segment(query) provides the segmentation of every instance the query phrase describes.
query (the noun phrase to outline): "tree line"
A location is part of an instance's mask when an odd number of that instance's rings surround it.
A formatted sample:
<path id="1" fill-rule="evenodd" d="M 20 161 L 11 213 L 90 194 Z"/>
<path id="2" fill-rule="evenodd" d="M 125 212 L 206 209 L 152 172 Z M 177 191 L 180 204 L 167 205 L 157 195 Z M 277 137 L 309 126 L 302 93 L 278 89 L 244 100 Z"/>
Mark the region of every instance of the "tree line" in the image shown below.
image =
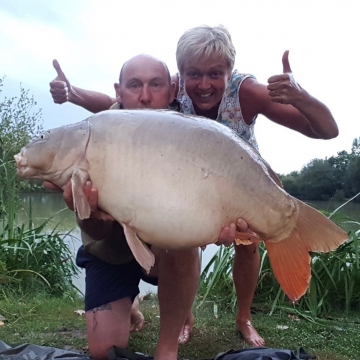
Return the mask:
<path id="1" fill-rule="evenodd" d="M 299 171 L 294 171 L 289 174 L 279 176 L 283 184 L 285 190 L 293 196 L 300 199 L 307 200 L 325 200 L 333 199 L 338 201 L 342 201 L 346 198 L 351 198 L 360 192 L 360 137 L 353 139 L 353 141 L 350 153 L 345 150 L 338 152 L 336 156 L 332 156 L 324 159 L 313 159 Z M 360 202 L 360 196 L 354 199 Z"/>

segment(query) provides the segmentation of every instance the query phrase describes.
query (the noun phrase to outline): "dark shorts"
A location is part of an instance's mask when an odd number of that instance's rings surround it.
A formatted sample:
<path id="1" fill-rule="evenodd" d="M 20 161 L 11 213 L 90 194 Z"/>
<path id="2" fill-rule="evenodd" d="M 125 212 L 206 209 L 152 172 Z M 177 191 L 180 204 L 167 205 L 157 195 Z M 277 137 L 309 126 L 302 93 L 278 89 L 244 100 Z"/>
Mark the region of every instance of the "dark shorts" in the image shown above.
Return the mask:
<path id="1" fill-rule="evenodd" d="M 135 260 L 125 264 L 118 265 L 110 264 L 101 260 L 84 250 L 82 245 L 77 252 L 76 260 L 76 264 L 80 267 L 85 269 L 85 311 L 87 311 L 120 299 L 128 297 L 133 301 L 139 293 L 139 285 L 140 279 L 153 285 L 157 285 L 157 278 L 146 276 L 140 266 Z"/>

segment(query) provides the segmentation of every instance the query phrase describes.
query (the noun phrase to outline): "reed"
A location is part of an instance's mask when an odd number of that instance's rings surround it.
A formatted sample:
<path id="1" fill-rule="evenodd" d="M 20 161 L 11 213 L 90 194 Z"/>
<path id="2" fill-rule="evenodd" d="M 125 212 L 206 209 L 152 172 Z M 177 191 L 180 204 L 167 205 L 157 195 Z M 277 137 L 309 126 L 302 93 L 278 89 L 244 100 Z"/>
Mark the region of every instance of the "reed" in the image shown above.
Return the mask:
<path id="1" fill-rule="evenodd" d="M 264 243 L 260 244 L 260 251 L 261 261 L 258 284 L 253 303 L 254 307 L 266 307 L 270 314 L 277 310 L 286 310 L 308 319 L 312 319 L 329 315 L 333 311 L 343 311 L 347 313 L 352 310 L 360 308 L 360 222 L 346 216 L 340 211 L 347 203 L 353 200 L 355 196 L 331 213 L 325 214 L 335 223 L 348 233 L 349 239 L 334 251 L 325 254 L 311 253 L 312 278 L 307 292 L 297 304 L 291 304 L 277 282 L 271 268 Z M 236 297 L 232 279 L 232 271 L 234 252 L 234 246 L 228 248 L 220 247 L 201 274 L 199 292 L 201 300 L 199 306 L 209 301 L 213 301 L 235 311 L 236 307 Z"/>
<path id="2" fill-rule="evenodd" d="M 6 158 L 6 154 L 2 153 L 5 158 L 0 159 L 0 232 L 0 286 L 2 290 L 25 292 L 37 291 L 41 289 L 51 294 L 60 295 L 73 288 L 72 278 L 78 274 L 78 269 L 73 262 L 73 255 L 69 247 L 63 240 L 69 233 L 62 233 L 57 230 L 58 224 L 54 225 L 53 229 L 49 232 L 44 230 L 46 226 L 53 218 L 46 219 L 40 226 L 34 226 L 30 213 L 27 221 L 19 224 L 16 220 L 16 214 L 20 207 L 20 203 L 14 162 Z"/>

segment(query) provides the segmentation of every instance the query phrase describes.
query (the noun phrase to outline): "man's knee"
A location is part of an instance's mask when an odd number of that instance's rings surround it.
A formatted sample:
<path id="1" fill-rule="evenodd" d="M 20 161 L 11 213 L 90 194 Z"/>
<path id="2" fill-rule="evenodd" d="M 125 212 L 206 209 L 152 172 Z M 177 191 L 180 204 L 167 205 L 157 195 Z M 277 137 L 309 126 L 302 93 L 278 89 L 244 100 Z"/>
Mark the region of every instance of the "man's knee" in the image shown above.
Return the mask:
<path id="1" fill-rule="evenodd" d="M 130 323 L 132 302 L 130 298 L 123 298 L 97 308 L 86 312 L 87 335 L 89 350 L 92 357 L 100 359 L 107 359 L 107 352 L 112 346 L 127 347 L 130 331 L 131 321 Z"/>
<path id="2" fill-rule="evenodd" d="M 103 343 L 97 343 L 93 344 L 89 342 L 88 346 L 89 348 L 89 353 L 92 358 L 97 359 L 106 359 L 108 358 L 107 353 L 108 349 L 112 346 L 110 346 L 107 348 L 106 349 Z"/>

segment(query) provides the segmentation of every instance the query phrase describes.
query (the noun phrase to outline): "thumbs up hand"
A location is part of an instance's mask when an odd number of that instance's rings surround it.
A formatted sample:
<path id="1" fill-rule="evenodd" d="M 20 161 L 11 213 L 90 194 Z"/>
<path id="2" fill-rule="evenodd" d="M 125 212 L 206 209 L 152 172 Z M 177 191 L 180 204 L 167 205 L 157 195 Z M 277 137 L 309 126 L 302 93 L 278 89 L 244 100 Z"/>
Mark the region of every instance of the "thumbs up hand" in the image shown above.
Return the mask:
<path id="1" fill-rule="evenodd" d="M 53 80 L 50 83 L 50 91 L 53 98 L 54 103 L 60 104 L 64 103 L 68 101 L 71 94 L 71 88 L 72 90 L 70 83 L 66 77 L 59 64 L 57 60 L 53 60 L 53 66 L 55 69 L 57 73 L 57 77 Z"/>
<path id="2" fill-rule="evenodd" d="M 275 102 L 285 104 L 293 104 L 300 100 L 301 93 L 302 89 L 298 83 L 295 80 L 291 70 L 288 57 L 289 52 L 288 50 L 284 52 L 282 59 L 283 69 L 283 74 L 271 76 L 268 80 L 268 84 L 267 88 L 272 101 Z"/>

